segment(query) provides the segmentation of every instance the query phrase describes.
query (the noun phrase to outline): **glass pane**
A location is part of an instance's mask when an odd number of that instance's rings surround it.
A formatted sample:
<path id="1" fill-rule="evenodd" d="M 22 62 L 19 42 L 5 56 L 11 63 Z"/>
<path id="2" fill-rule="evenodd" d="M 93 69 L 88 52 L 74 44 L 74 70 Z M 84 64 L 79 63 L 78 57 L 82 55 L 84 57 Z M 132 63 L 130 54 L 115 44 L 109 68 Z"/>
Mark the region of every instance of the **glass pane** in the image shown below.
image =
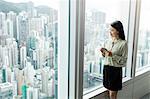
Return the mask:
<path id="1" fill-rule="evenodd" d="M 83 81 L 84 85 L 83 84 L 84 89 L 84 93 L 90 92 L 90 91 L 99 87 L 102 86 L 103 74 L 103 67 L 104 61 L 100 52 L 100 49 L 104 43 L 104 41 L 111 37 L 110 36 L 108 32 L 108 28 L 110 23 L 116 20 L 120 20 L 123 23 L 124 27 L 125 34 L 127 40 L 128 25 L 129 7 L 129 0 L 90 0 L 86 0 L 86 5 L 85 26 L 85 30 L 84 57 L 84 72 L 83 77 L 84 77 Z M 126 70 L 127 69 L 123 68 L 123 76 L 125 77 Z"/>
<path id="2" fill-rule="evenodd" d="M 57 57 L 58 53 L 57 49 L 58 35 L 57 37 L 58 31 L 58 0 L 5 0 L 1 0 L 0 3 L 0 99 L 13 99 L 12 96 L 16 99 L 57 99 L 57 61 Z"/>
<path id="3" fill-rule="evenodd" d="M 150 25 L 147 23 L 150 22 L 150 17 L 149 19 L 150 15 L 149 13 L 150 9 L 150 1 L 148 0 L 141 0 L 141 10 L 140 19 L 139 26 L 138 45 L 136 64 L 137 68 L 136 66 L 136 71 L 140 71 L 140 70 L 148 67 L 149 65 L 150 67 L 150 27 L 149 29 Z"/>

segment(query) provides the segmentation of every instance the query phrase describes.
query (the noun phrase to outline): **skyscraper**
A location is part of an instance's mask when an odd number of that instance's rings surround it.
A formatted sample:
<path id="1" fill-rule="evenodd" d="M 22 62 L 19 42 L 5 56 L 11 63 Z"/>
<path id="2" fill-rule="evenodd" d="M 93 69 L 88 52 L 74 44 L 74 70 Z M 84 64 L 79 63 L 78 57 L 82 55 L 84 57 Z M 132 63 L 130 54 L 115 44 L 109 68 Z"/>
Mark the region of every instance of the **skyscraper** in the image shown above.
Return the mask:
<path id="1" fill-rule="evenodd" d="M 12 58 L 13 56 L 12 61 L 12 66 L 14 67 L 18 65 L 18 53 L 19 51 L 18 50 L 17 43 L 14 39 L 12 42 Z"/>
<path id="2" fill-rule="evenodd" d="M 33 98 L 31 99 L 39 99 L 40 97 L 39 98 L 40 91 L 39 93 L 39 88 L 33 88 Z"/>
<path id="3" fill-rule="evenodd" d="M 49 92 L 48 94 L 48 88 L 49 90 L 48 86 L 49 74 L 48 68 L 43 68 L 41 74 L 42 72 L 42 92 L 46 94 L 48 97 Z"/>
<path id="4" fill-rule="evenodd" d="M 26 84 L 23 84 L 22 87 L 22 99 L 26 99 L 27 97 L 27 88 Z"/>
<path id="5" fill-rule="evenodd" d="M 6 17 L 5 13 L 1 12 L 0 13 L 0 35 L 3 35 L 4 33 L 4 26 Z"/>
<path id="6" fill-rule="evenodd" d="M 3 48 L 1 44 L 0 47 L 0 69 L 3 65 L 3 59 L 4 61 L 2 54 L 3 56 L 2 50 L 3 52 Z"/>
<path id="7" fill-rule="evenodd" d="M 98 25 L 103 24 L 104 24 L 106 20 L 106 13 L 96 10 L 92 10 L 92 14 L 91 17 L 94 24 L 100 24 Z"/>
<path id="8" fill-rule="evenodd" d="M 3 68 L 2 71 L 2 83 L 5 83 L 6 81 L 6 68 Z"/>
<path id="9" fill-rule="evenodd" d="M 29 87 L 27 90 L 27 99 L 33 99 L 33 87 Z"/>
<path id="10" fill-rule="evenodd" d="M 11 10 L 8 14 L 7 12 L 7 19 L 11 20 L 13 23 L 13 36 L 17 41 L 17 32 L 16 19 L 17 16 L 15 15 L 17 14 L 12 11 Z"/>
<path id="11" fill-rule="evenodd" d="M 5 43 L 1 45 L 4 45 L 0 47 L 0 58 L 3 64 L 7 66 L 12 67 L 16 65 L 18 65 L 18 52 L 17 43 L 14 38 L 6 38 L 4 39 L 3 37 L 3 39 Z"/>
<path id="12" fill-rule="evenodd" d="M 28 17 L 26 12 L 22 11 L 22 13 L 21 11 L 17 17 L 17 40 L 19 40 L 19 43 L 24 42 L 26 42 L 27 37 L 29 33 L 29 28 Z"/>
<path id="13" fill-rule="evenodd" d="M 16 96 L 17 96 L 17 87 L 18 89 L 17 85 L 17 81 L 12 81 L 11 83 L 13 86 L 13 95 Z"/>
<path id="14" fill-rule="evenodd" d="M 8 18 L 5 22 L 4 29 L 4 34 L 9 35 L 11 37 L 13 37 L 13 21 L 12 21 L 9 19 Z"/>
<path id="15" fill-rule="evenodd" d="M 3 66 L 7 67 L 8 65 L 9 67 L 9 63 L 8 52 L 8 48 L 5 46 L 3 46 L 2 49 L 2 58 Z"/>
<path id="16" fill-rule="evenodd" d="M 23 69 L 26 65 L 26 60 L 27 62 L 26 57 L 27 57 L 26 46 L 24 45 L 23 44 L 20 48 L 20 68 Z"/>
<path id="17" fill-rule="evenodd" d="M 38 32 L 38 35 L 36 36 L 44 36 L 44 20 L 43 22 L 42 18 L 32 18 L 30 19 L 29 20 L 29 33 L 32 33 L 32 31 L 34 31 Z M 30 35 L 32 34 L 28 34 Z"/>
<path id="18" fill-rule="evenodd" d="M 14 72 L 16 73 L 17 87 L 17 93 L 18 95 L 22 95 L 22 91 L 21 90 L 23 82 L 23 78 L 24 80 L 23 75 L 23 70 L 19 70 L 18 68 L 15 68 Z"/>

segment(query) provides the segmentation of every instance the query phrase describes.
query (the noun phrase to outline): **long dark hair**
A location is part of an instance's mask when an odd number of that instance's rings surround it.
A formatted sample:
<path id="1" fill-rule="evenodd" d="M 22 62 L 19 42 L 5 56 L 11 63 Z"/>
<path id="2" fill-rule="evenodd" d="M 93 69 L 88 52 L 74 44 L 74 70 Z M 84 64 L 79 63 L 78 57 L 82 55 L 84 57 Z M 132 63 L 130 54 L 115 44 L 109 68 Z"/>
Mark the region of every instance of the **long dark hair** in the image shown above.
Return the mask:
<path id="1" fill-rule="evenodd" d="M 119 38 L 123 40 L 125 40 L 124 28 L 123 27 L 122 23 L 119 21 L 115 21 L 110 24 L 110 25 L 114 28 L 119 32 Z"/>

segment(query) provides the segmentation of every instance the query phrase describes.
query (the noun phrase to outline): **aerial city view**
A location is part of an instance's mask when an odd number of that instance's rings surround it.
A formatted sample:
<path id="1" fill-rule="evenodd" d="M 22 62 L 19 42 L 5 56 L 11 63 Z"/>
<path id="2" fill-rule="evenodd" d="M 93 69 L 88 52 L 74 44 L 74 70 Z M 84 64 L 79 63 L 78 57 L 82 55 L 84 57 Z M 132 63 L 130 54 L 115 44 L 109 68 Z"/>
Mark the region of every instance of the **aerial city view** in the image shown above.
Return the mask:
<path id="1" fill-rule="evenodd" d="M 47 6 L 37 6 L 35 7 L 33 2 L 19 3 L 8 2 L 4 1 L 0 1 L 0 99 L 11 99 L 16 97 L 18 99 L 19 97 L 22 99 L 47 99 L 56 98 L 57 94 L 57 44 L 58 12 L 56 9 L 51 8 Z"/>

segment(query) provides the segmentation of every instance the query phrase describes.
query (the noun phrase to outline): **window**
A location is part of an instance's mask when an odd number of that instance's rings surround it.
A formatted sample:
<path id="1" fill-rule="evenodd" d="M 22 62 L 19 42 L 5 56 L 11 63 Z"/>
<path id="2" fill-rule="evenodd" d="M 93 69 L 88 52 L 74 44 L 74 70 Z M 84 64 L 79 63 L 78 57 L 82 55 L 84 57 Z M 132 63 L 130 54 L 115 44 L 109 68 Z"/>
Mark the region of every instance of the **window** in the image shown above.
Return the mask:
<path id="1" fill-rule="evenodd" d="M 65 7 L 58 4 L 61 3 L 57 0 L 16 0 L 2 0 L 0 3 L 0 90 L 0 99 L 7 98 L 12 99 L 12 97 L 16 97 L 18 99 L 24 99 L 28 98 L 33 99 L 58 99 L 59 96 L 60 98 L 62 93 L 65 98 L 67 91 L 63 89 L 69 89 L 65 86 L 69 84 L 65 82 L 69 81 L 67 78 L 68 76 L 68 64 L 67 66 L 68 59 L 63 57 L 61 59 L 62 53 L 66 55 L 68 54 L 68 39 L 68 20 L 68 9 L 70 9 L 66 7 L 69 1 L 63 3 L 66 3 Z M 62 43 L 64 47 L 65 46 L 64 50 L 60 50 Z M 59 17 L 63 12 L 63 16 Z M 60 81 L 60 78 L 63 83 L 63 85 Z M 62 65 L 63 69 L 60 69 Z M 58 86 L 61 83 L 62 86 Z M 60 6 L 62 7 L 60 11 Z M 61 27 L 63 23 L 63 28 Z M 61 29 L 61 33 L 60 32 Z"/>
<path id="2" fill-rule="evenodd" d="M 104 41 L 110 37 L 108 31 L 108 27 L 110 23 L 116 20 L 119 20 L 123 22 L 125 34 L 127 39 L 128 26 L 129 8 L 129 0 L 112 0 L 114 1 L 106 0 L 86 0 L 85 19 L 85 34 L 84 39 L 85 37 L 84 44 L 84 67 L 83 82 L 84 94 L 88 93 L 89 92 L 94 89 L 98 88 L 98 87 L 102 86 L 103 68 L 104 62 L 99 50 L 103 45 Z M 123 75 L 125 78 L 126 74 L 125 70 L 127 69 L 123 68 Z"/>
<path id="3" fill-rule="evenodd" d="M 136 60 L 136 71 L 140 71 L 144 69 L 147 70 L 144 68 L 148 68 L 150 65 L 150 42 L 149 44 L 150 40 L 150 27 L 149 29 L 150 25 L 146 23 L 149 22 L 150 22 L 150 18 L 149 20 L 150 14 L 148 13 L 150 9 L 149 3 L 150 5 L 150 1 L 148 0 L 141 0 L 141 9 L 140 13 L 141 11 L 140 15 L 139 28 L 138 43 L 137 55 Z"/>

